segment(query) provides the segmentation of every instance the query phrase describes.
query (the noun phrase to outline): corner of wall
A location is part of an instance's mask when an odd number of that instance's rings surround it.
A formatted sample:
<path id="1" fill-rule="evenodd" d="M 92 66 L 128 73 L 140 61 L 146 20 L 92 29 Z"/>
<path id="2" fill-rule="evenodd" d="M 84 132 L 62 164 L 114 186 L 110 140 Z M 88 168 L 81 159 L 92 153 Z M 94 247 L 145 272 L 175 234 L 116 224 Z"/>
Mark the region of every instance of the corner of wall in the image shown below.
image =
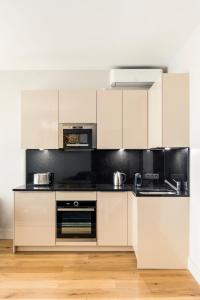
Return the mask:
<path id="1" fill-rule="evenodd" d="M 188 268 L 190 272 L 194 278 L 198 283 L 199 285 L 200 283 L 200 270 L 196 264 L 190 259 L 192 258 L 189 258 L 188 267 Z"/>

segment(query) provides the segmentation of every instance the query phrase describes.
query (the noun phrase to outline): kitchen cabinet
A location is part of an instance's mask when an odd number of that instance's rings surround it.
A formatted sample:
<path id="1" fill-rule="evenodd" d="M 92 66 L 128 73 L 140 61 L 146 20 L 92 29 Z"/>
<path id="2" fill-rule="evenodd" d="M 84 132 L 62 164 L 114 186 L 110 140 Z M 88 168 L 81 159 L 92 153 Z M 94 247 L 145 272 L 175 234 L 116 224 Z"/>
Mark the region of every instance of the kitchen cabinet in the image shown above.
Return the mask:
<path id="1" fill-rule="evenodd" d="M 97 149 L 118 149 L 122 148 L 122 90 L 99 90 L 97 93 Z"/>
<path id="2" fill-rule="evenodd" d="M 59 123 L 96 123 L 96 90 L 92 89 L 68 89 L 66 90 L 60 90 L 59 93 Z"/>
<path id="3" fill-rule="evenodd" d="M 132 233 L 133 245 L 136 258 L 138 257 L 138 213 L 137 215 L 138 210 L 137 203 L 138 205 L 137 198 L 132 192 L 131 201 L 132 199 L 132 203 L 133 209 L 132 207 L 133 213 L 133 219 L 132 223 L 133 229 L 132 227 L 133 235 Z"/>
<path id="4" fill-rule="evenodd" d="M 14 246 L 50 246 L 55 245 L 55 209 L 55 205 L 56 201 L 54 192 L 15 192 L 14 217 L 14 224 L 15 228 L 14 233 Z"/>
<path id="5" fill-rule="evenodd" d="M 137 267 L 144 269 L 183 269 L 187 268 L 188 261 L 189 227 L 189 197 L 136 197 L 137 205 L 137 228 L 136 226 L 137 234 Z"/>
<path id="6" fill-rule="evenodd" d="M 87 192 L 89 191 L 80 192 L 70 191 L 72 192 L 66 191 L 58 191 L 60 192 L 56 192 L 56 200 L 61 200 L 78 201 L 96 201 L 96 192 Z"/>
<path id="7" fill-rule="evenodd" d="M 98 246 L 128 246 L 127 235 L 127 192 L 98 192 L 97 195 L 97 242 Z"/>
<path id="8" fill-rule="evenodd" d="M 149 90 L 148 95 L 148 148 L 163 147 L 189 147 L 189 79 L 188 74 L 177 74 L 167 73 L 162 75 L 154 84 Z"/>
<path id="9" fill-rule="evenodd" d="M 147 148 L 147 90 L 123 90 L 123 148 L 128 149 L 143 149 Z"/>
<path id="10" fill-rule="evenodd" d="M 97 92 L 97 148 L 102 149 L 118 149 L 122 148 L 129 149 L 142 149 L 147 148 L 147 90 L 102 90 Z"/>
<path id="11" fill-rule="evenodd" d="M 21 144 L 22 148 L 29 149 L 54 149 L 58 148 L 58 91 L 54 90 L 49 90 L 45 91 L 22 91 L 21 116 Z"/>
<path id="12" fill-rule="evenodd" d="M 136 198 L 132 192 L 128 192 L 128 246 L 129 246 L 133 247 L 134 251 L 136 251 L 137 237 L 137 206 Z"/>

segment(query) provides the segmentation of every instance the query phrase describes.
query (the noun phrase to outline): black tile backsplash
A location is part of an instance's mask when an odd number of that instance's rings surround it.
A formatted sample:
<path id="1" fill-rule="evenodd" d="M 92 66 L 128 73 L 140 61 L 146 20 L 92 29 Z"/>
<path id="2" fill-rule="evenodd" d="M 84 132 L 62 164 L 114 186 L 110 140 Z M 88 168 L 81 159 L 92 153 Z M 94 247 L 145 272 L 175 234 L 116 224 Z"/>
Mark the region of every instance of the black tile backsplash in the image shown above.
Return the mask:
<path id="1" fill-rule="evenodd" d="M 187 181 L 189 182 L 189 149 L 187 148 L 183 148 L 181 149 L 173 149 L 166 151 L 165 152 L 165 158 L 164 163 L 165 175 L 166 179 L 168 179 L 172 178 L 176 180 Z"/>
<path id="2" fill-rule="evenodd" d="M 77 182 L 112 183 L 113 173 L 118 170 L 127 174 L 127 183 L 132 183 L 133 179 L 134 173 L 139 172 L 144 175 L 146 173 L 159 173 L 160 177 L 157 183 L 163 183 L 165 178 L 170 179 L 171 177 L 189 182 L 189 148 L 179 148 L 181 149 L 159 150 L 105 150 L 83 151 L 46 150 L 26 150 L 26 183 L 32 183 L 33 173 L 45 172 L 49 171 L 54 173 L 54 179 L 55 183 Z"/>
<path id="3" fill-rule="evenodd" d="M 164 162 L 165 156 L 164 158 L 165 151 L 159 150 L 153 150 L 155 151 L 149 150 L 143 150 L 143 170 L 142 168 L 143 178 L 145 173 L 155 173 L 159 174 L 159 178 L 158 183 L 162 183 L 164 180 Z"/>
<path id="4" fill-rule="evenodd" d="M 142 171 L 142 150 L 124 150 L 126 151 L 120 150 L 97 150 L 92 153 L 92 168 L 96 175 L 96 183 L 112 183 L 113 177 L 113 172 L 117 171 L 124 172 L 127 176 L 127 183 L 131 183 L 133 180 L 134 173 Z"/>
<path id="5" fill-rule="evenodd" d="M 74 151 L 52 150 L 26 150 L 26 175 L 27 183 L 32 182 L 33 173 L 48 172 L 54 172 L 54 181 L 57 183 L 63 183 L 67 181 L 71 181 L 75 180 L 84 181 L 86 180 L 91 181 L 92 179 L 92 159 L 90 151 Z"/>

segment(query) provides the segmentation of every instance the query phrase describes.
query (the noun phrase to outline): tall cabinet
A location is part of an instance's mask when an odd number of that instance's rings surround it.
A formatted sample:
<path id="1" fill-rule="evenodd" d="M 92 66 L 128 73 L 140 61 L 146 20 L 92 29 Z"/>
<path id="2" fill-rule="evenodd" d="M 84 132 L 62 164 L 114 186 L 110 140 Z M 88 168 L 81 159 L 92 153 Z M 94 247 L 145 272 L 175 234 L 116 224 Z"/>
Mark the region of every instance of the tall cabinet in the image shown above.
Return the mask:
<path id="1" fill-rule="evenodd" d="M 148 148 L 163 147 L 189 147 L 189 78 L 188 74 L 179 74 L 165 73 L 167 74 L 162 74 L 158 81 L 155 82 L 153 86 L 149 89 L 148 98 Z"/>

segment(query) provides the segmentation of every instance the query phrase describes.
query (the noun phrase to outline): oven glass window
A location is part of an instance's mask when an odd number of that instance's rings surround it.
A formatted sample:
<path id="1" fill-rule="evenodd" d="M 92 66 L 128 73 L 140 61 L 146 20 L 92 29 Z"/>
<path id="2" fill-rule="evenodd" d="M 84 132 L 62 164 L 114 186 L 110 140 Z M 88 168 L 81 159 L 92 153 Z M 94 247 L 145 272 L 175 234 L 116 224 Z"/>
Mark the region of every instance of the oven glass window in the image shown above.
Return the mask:
<path id="1" fill-rule="evenodd" d="M 91 235 L 92 233 L 92 225 L 93 227 L 92 220 L 92 216 L 90 212 L 65 212 L 62 216 L 61 231 L 61 235 L 80 235 L 78 236 L 87 235 Z"/>

